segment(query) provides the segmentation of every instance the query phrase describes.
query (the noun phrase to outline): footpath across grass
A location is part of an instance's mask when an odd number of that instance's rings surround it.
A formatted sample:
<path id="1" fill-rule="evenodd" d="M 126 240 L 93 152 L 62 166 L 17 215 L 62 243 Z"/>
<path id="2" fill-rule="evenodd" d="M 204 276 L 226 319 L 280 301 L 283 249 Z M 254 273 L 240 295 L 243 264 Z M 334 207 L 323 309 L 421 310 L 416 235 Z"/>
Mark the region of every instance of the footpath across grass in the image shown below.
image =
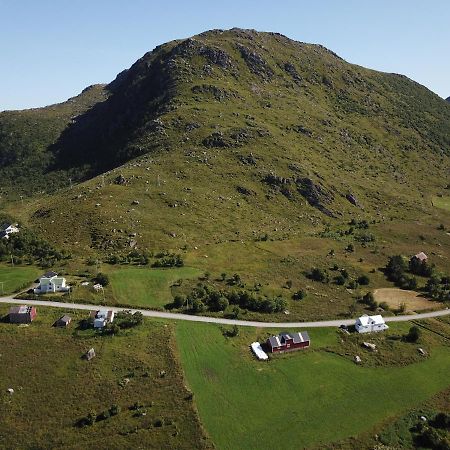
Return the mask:
<path id="1" fill-rule="evenodd" d="M 208 324 L 183 323 L 177 323 L 176 334 L 182 362 L 189 386 L 193 391 L 202 422 L 218 448 L 234 450 L 251 448 L 266 449 L 278 448 L 293 449 L 324 445 L 368 431 L 380 422 L 414 407 L 450 385 L 450 350 L 448 346 L 435 345 L 430 357 L 421 362 L 401 367 L 396 366 L 372 368 L 358 366 L 349 359 L 327 352 L 327 346 L 336 345 L 339 338 L 336 330 L 330 329 L 309 330 L 313 345 L 309 350 L 278 356 L 267 362 L 258 362 L 250 353 L 248 345 L 263 336 L 261 330 L 240 329 L 240 336 L 235 338 L 225 338 L 220 327 Z M 396 324 L 402 334 L 411 324 Z"/>
<path id="2" fill-rule="evenodd" d="M 128 268 L 112 271 L 109 275 L 112 292 L 115 302 L 119 304 L 148 307 L 162 307 L 173 301 L 170 286 L 174 283 L 181 279 L 193 278 L 204 273 L 196 268 L 186 267 L 181 268 L 160 269 L 146 268 Z"/>
<path id="3" fill-rule="evenodd" d="M 15 267 L 0 265 L 0 296 L 10 294 L 29 286 L 43 271 L 34 266 L 15 266 Z"/>

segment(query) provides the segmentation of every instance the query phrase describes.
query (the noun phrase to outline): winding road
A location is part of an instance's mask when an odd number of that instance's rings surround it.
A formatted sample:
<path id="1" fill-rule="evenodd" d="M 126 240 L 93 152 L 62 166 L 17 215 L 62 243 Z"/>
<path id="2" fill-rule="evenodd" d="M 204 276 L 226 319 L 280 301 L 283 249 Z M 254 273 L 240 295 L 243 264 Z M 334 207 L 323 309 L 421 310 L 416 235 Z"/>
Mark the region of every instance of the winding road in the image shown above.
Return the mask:
<path id="1" fill-rule="evenodd" d="M 355 323 L 355 319 L 333 320 L 306 322 L 263 322 L 239 320 L 201 316 L 167 312 L 156 311 L 141 309 L 127 308 L 108 306 L 102 306 L 114 311 L 118 311 L 131 310 L 132 312 L 139 311 L 146 317 L 150 317 L 164 319 L 179 320 L 230 325 L 236 325 L 263 328 L 307 328 L 334 327 L 341 325 L 351 325 Z M 0 303 L 13 304 L 19 304 L 62 308 L 68 310 L 90 310 L 98 308 L 99 305 L 71 303 L 41 300 L 21 300 L 10 297 L 0 297 Z M 385 317 L 385 322 L 401 322 L 405 321 L 430 318 L 450 315 L 450 309 L 436 311 L 418 314 Z"/>

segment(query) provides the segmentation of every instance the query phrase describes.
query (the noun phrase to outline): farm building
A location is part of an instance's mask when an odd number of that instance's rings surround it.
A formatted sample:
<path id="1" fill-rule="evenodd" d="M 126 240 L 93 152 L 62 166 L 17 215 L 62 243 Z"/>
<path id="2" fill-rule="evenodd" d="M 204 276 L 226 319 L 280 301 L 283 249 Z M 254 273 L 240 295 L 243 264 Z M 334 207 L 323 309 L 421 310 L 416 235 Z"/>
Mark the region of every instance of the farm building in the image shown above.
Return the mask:
<path id="1" fill-rule="evenodd" d="M 18 224 L 14 224 L 6 223 L 0 226 L 0 238 L 4 238 L 8 239 L 10 234 L 17 233 L 21 230 L 18 228 Z"/>
<path id="2" fill-rule="evenodd" d="M 91 311 L 90 316 L 90 317 L 94 319 L 94 328 L 101 328 L 105 327 L 107 323 L 111 323 L 113 322 L 115 313 L 111 310 L 99 310 L 97 311 Z"/>
<path id="3" fill-rule="evenodd" d="M 267 346 L 272 353 L 290 351 L 302 349 L 306 348 L 310 346 L 310 339 L 308 334 L 305 330 L 304 332 L 299 332 L 291 333 L 283 332 L 276 336 L 271 336 L 267 341 Z"/>
<path id="4" fill-rule="evenodd" d="M 32 322 L 36 316 L 37 312 L 35 306 L 30 306 L 22 305 L 20 306 L 11 307 L 9 311 L 9 319 L 11 323 L 27 324 Z"/>
<path id="5" fill-rule="evenodd" d="M 33 290 L 35 294 L 40 294 L 60 292 L 65 292 L 69 291 L 70 287 L 66 285 L 66 278 L 59 276 L 56 272 L 50 271 L 41 276 L 39 280 L 39 286 Z"/>
<path id="6" fill-rule="evenodd" d="M 71 317 L 67 315 L 64 315 L 56 321 L 54 325 L 56 327 L 67 327 L 71 322 Z"/>
<path id="7" fill-rule="evenodd" d="M 383 331 L 389 328 L 386 324 L 382 316 L 380 315 L 369 316 L 367 315 L 363 315 L 356 320 L 355 326 L 356 330 L 360 333 L 376 332 Z"/>

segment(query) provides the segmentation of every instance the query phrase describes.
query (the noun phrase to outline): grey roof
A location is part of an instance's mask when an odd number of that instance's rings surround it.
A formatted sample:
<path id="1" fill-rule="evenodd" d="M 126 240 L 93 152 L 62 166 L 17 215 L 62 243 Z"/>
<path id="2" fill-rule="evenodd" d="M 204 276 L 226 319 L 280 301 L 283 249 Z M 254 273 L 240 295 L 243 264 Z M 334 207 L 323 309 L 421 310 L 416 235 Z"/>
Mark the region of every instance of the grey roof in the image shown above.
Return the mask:
<path id="1" fill-rule="evenodd" d="M 62 316 L 59 320 L 60 321 L 67 323 L 71 321 L 71 317 L 67 315 Z"/>
<path id="2" fill-rule="evenodd" d="M 49 271 L 45 273 L 42 276 L 42 278 L 51 278 L 58 275 L 59 274 L 53 271 Z"/>
<path id="3" fill-rule="evenodd" d="M 280 343 L 277 336 L 271 336 L 269 339 L 269 341 L 272 347 L 279 347 L 280 345 Z"/>
<path id="4" fill-rule="evenodd" d="M 302 343 L 300 342 L 310 341 L 308 332 L 305 331 L 301 332 L 293 332 L 295 333 L 282 332 L 277 336 L 272 336 L 268 339 L 272 347 L 278 347 L 284 344 L 285 340 L 292 339 L 295 344 Z"/>

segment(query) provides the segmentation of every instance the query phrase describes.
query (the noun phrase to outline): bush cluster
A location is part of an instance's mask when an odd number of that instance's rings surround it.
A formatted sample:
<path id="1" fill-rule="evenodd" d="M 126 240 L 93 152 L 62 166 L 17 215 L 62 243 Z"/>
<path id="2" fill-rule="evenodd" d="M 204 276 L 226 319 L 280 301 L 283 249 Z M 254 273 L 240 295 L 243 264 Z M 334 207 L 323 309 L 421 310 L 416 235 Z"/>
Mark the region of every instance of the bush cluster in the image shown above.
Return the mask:
<path id="1" fill-rule="evenodd" d="M 284 311 L 287 306 L 286 300 L 281 297 L 275 297 L 271 298 L 267 296 L 258 295 L 245 289 L 231 290 L 216 290 L 211 288 L 207 285 L 201 283 L 191 291 L 187 296 L 177 295 L 174 299 L 173 305 L 178 308 L 185 306 L 188 311 L 195 313 L 203 312 L 207 310 L 212 311 L 224 311 L 229 305 L 233 305 L 232 314 L 237 317 L 240 312 L 240 308 L 251 311 L 267 313 L 271 313 Z"/>

